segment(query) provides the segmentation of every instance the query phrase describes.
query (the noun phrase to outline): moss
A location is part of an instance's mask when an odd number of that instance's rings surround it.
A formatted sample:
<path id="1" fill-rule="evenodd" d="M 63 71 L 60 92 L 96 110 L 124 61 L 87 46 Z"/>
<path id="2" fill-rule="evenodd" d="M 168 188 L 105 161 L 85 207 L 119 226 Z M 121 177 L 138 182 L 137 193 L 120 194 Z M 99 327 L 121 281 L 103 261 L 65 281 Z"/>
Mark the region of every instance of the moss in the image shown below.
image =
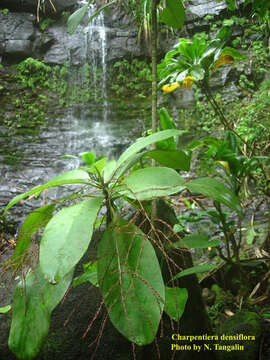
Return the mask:
<path id="1" fill-rule="evenodd" d="M 221 327 L 219 333 L 219 338 L 223 335 L 235 336 L 243 334 L 244 335 L 254 336 L 254 340 L 219 340 L 218 344 L 221 346 L 234 346 L 238 347 L 243 346 L 243 349 L 228 351 L 222 350 L 218 351 L 218 355 L 220 360 L 247 360 L 255 360 L 258 358 L 259 340 L 261 333 L 261 329 L 259 316 L 253 312 L 243 311 L 236 314 L 226 321 Z"/>

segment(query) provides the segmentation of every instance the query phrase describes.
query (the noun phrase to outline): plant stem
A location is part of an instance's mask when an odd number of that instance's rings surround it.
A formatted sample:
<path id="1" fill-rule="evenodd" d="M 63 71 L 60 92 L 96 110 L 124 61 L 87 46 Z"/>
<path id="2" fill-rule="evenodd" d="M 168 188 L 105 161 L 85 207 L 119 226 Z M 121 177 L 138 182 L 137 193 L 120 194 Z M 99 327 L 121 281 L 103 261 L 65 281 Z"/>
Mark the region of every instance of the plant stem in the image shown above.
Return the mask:
<path id="1" fill-rule="evenodd" d="M 158 0 L 152 0 L 151 26 L 151 49 L 152 71 L 152 125 L 152 132 L 153 134 L 157 132 L 157 125 L 158 121 L 157 114 L 157 8 Z M 152 204 L 152 210 L 151 219 L 153 224 L 157 216 L 157 201 L 153 199 Z M 155 166 L 156 164 L 155 160 L 152 160 L 152 166 Z M 156 144 L 154 144 L 152 149 L 156 149 Z"/>

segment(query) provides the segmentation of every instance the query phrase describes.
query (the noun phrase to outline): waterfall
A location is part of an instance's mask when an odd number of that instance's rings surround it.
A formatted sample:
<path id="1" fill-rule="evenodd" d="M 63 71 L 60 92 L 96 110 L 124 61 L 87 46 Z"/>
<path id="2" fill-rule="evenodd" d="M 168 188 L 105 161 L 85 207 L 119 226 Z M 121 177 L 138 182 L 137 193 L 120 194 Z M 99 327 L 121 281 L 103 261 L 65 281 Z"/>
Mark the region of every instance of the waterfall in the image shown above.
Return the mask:
<path id="1" fill-rule="evenodd" d="M 106 30 L 104 24 L 104 15 L 102 10 L 87 26 L 81 25 L 78 30 L 82 32 L 84 38 L 83 40 L 85 52 L 84 57 L 84 61 L 90 65 L 93 72 L 93 82 L 95 101 L 98 97 L 98 90 L 101 89 L 101 98 L 104 99 L 104 109 L 106 109 L 104 112 L 104 116 L 107 117 L 107 100 L 106 79 L 107 66 L 106 65 L 106 54 L 107 50 L 106 41 Z M 97 10 L 96 4 L 89 4 L 87 14 L 89 19 Z M 83 6 L 88 2 L 85 0 L 80 0 L 78 5 Z M 99 66 L 101 69 L 101 75 L 99 80 Z"/>

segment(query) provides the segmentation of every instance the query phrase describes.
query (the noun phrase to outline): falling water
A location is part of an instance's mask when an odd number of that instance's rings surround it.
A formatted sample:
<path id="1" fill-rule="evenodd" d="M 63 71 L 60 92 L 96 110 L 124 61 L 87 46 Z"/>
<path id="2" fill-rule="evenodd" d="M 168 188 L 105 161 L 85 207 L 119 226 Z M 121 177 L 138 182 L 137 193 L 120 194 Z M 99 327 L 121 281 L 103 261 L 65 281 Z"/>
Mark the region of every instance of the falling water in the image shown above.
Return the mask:
<path id="1" fill-rule="evenodd" d="M 77 155 L 82 152 L 91 151 L 98 156 L 103 154 L 109 157 L 117 157 L 140 132 L 137 115 L 131 115 L 128 110 L 125 115 L 120 116 L 114 109 L 107 98 L 107 68 L 106 57 L 109 46 L 106 34 L 107 29 L 104 25 L 104 15 L 101 11 L 87 26 L 80 25 L 74 35 L 68 35 L 65 29 L 61 32 L 62 36 L 60 40 L 70 65 L 70 85 L 71 89 L 77 88 L 92 92 L 91 97 L 86 103 L 78 103 L 63 110 L 61 115 L 54 119 L 48 118 L 48 127 L 42 130 L 39 136 L 28 141 L 23 138 L 12 137 L 10 145 L 15 151 L 22 155 L 18 171 L 11 165 L 3 164 L 0 157 L 1 172 L 0 193 L 1 204 L 5 204 L 15 195 L 45 182 L 57 175 L 66 171 L 77 168 L 83 164 L 80 160 L 62 159 L 63 154 Z M 49 189 L 47 195 L 47 201 L 62 196 L 63 186 L 60 194 L 57 188 Z M 21 210 L 18 206 L 11 209 L 13 216 L 19 223 L 21 216 Z M 90 85 L 84 74 L 83 68 L 89 68 L 92 72 Z M 91 16 L 97 9 L 95 5 L 90 5 L 87 16 Z M 32 199 L 31 202 L 26 202 L 26 206 L 35 207 L 39 199 Z M 80 7 L 86 4 L 86 0 L 80 0 L 77 5 Z"/>
<path id="2" fill-rule="evenodd" d="M 101 96 L 107 103 L 106 80 L 107 67 L 106 64 L 106 29 L 104 25 L 104 15 L 102 11 L 96 16 L 95 16 L 89 24 L 85 26 L 80 26 L 78 31 L 82 31 L 84 35 L 85 63 L 90 63 L 93 73 L 93 85 L 95 93 L 95 100 L 97 100 L 98 93 L 98 89 L 101 89 Z M 88 7 L 88 12 L 87 14 L 89 19 L 97 10 L 95 4 L 90 4 Z M 88 2 L 85 0 L 81 0 L 78 5 L 83 6 Z M 99 65 L 101 69 L 101 78 L 99 82 L 98 75 Z M 105 109 L 108 106 L 104 106 Z"/>

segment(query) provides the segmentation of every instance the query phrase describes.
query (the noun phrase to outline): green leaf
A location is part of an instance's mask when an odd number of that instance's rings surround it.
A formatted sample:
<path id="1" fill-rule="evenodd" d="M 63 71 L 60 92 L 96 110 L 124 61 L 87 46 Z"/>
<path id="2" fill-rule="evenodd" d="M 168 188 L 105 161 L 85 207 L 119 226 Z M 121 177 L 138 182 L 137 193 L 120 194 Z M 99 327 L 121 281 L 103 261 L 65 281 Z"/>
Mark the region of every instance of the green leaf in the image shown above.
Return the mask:
<path id="1" fill-rule="evenodd" d="M 0 314 L 4 314 L 8 312 L 9 310 L 10 312 L 11 306 L 9 305 L 7 305 L 3 307 L 0 307 Z"/>
<path id="2" fill-rule="evenodd" d="M 171 129 L 167 130 L 161 131 L 151 135 L 137 139 L 128 149 L 124 151 L 117 161 L 116 168 L 118 168 L 126 161 L 135 154 L 147 146 L 157 142 L 163 140 L 170 138 L 170 137 L 179 136 L 185 133 L 186 133 L 186 131 L 173 129 Z"/>
<path id="3" fill-rule="evenodd" d="M 148 156 L 156 160 L 160 165 L 171 168 L 179 170 L 189 171 L 190 169 L 190 156 L 185 153 L 184 151 L 180 150 L 153 150 L 146 153 L 145 156 Z"/>
<path id="4" fill-rule="evenodd" d="M 180 247 L 192 249 L 193 248 L 201 249 L 210 247 L 214 247 L 219 245 L 219 240 L 217 239 L 209 241 L 210 236 L 206 234 L 190 234 L 192 235 L 187 235 L 180 241 L 173 243 L 174 246 L 178 246 Z"/>
<path id="5" fill-rule="evenodd" d="M 48 222 L 52 217 L 55 206 L 55 204 L 49 204 L 37 209 L 28 216 L 24 222 L 18 236 L 18 240 L 16 244 L 16 247 L 13 254 L 11 259 L 12 267 L 16 267 L 24 261 L 24 255 L 31 243 L 31 237 L 37 230 L 46 226 Z"/>
<path id="6" fill-rule="evenodd" d="M 179 321 L 184 312 L 185 307 L 188 297 L 188 292 L 186 288 L 170 287 L 165 286 L 165 304 L 164 311 L 175 321 Z"/>
<path id="7" fill-rule="evenodd" d="M 40 192 L 48 188 L 62 185 L 67 184 L 72 184 L 77 183 L 88 184 L 89 186 L 89 177 L 88 173 L 82 170 L 73 170 L 68 172 L 67 172 L 57 176 L 48 182 L 42 185 L 33 188 L 27 192 L 26 192 L 15 197 L 11 200 L 4 210 L 4 215 L 8 210 L 8 209 L 17 203 L 21 200 L 33 194 L 40 194 Z"/>
<path id="8" fill-rule="evenodd" d="M 90 0 L 89 2 L 82 7 L 69 16 L 67 23 L 68 27 L 68 33 L 71 35 L 75 32 L 78 26 L 82 21 L 88 9 L 89 4 L 94 0 Z"/>
<path id="9" fill-rule="evenodd" d="M 180 278 L 184 276 L 195 274 L 203 272 L 207 272 L 216 269 L 218 265 L 206 264 L 202 264 L 204 265 L 199 265 L 191 267 L 182 271 L 175 276 L 174 276 L 172 280 L 174 280 L 178 278 Z"/>
<path id="10" fill-rule="evenodd" d="M 83 274 L 81 276 L 74 278 L 73 282 L 73 286 L 74 288 L 80 285 L 81 284 L 89 281 L 91 284 L 97 287 L 100 285 L 98 285 L 97 268 L 97 261 L 94 261 L 96 262 L 86 264 L 86 266 L 84 266 L 85 270 Z"/>
<path id="11" fill-rule="evenodd" d="M 222 183 L 215 179 L 206 177 L 204 178 L 200 178 L 190 181 L 185 184 L 186 188 L 193 192 L 197 192 L 202 194 L 224 204 L 225 205 L 234 210 L 242 217 L 242 208 L 240 203 L 238 199 L 229 188 Z"/>
<path id="12" fill-rule="evenodd" d="M 157 332 L 163 309 L 165 298 L 165 290 L 159 263 L 154 249 L 149 241 L 139 228 L 123 219 L 117 219 L 105 232 L 98 248 L 98 279 L 100 287 L 110 319 L 115 327 L 128 339 L 138 345 L 144 345 L 152 342 Z"/>
<path id="13" fill-rule="evenodd" d="M 41 242 L 40 249 L 40 261 L 41 269 L 46 279 L 53 283 L 57 282 L 62 277 L 72 269 L 79 261 L 87 249 L 91 240 L 94 222 L 102 204 L 103 199 L 102 197 L 98 197 L 85 200 L 77 204 L 63 209 L 56 214 L 49 222 L 44 231 Z"/>
<path id="14" fill-rule="evenodd" d="M 193 65 L 190 71 L 190 75 L 196 80 L 194 81 L 199 81 L 204 79 L 205 75 L 205 71 L 201 66 L 197 65 L 194 66 Z"/>
<path id="15" fill-rule="evenodd" d="M 167 25 L 174 28 L 180 28 L 183 26 L 185 18 L 185 10 L 180 0 L 167 0 L 166 5 L 167 5 L 165 9 L 163 9 L 160 15 L 160 19 Z"/>
<path id="16" fill-rule="evenodd" d="M 140 200 L 144 200 L 152 198 L 170 195 L 178 192 L 184 189 L 183 182 L 184 184 L 184 179 L 174 170 L 169 168 L 155 167 L 149 167 L 132 172 L 129 176 L 124 179 L 123 184 L 124 191 L 122 193 L 127 196 L 134 199 Z"/>
<path id="17" fill-rule="evenodd" d="M 87 164 L 89 166 L 93 165 L 96 160 L 96 157 L 94 153 L 92 152 L 84 152 L 79 154 L 82 158 L 86 165 Z"/>
<path id="18" fill-rule="evenodd" d="M 50 315 L 52 311 L 64 296 L 72 280 L 73 270 L 69 273 L 60 281 L 58 285 L 52 285 L 46 281 L 38 267 L 36 272 L 31 271 L 24 280 L 21 281 L 17 286 L 14 293 L 12 321 L 9 338 L 9 347 L 14 354 L 20 359 L 33 359 L 38 353 L 44 340 L 48 333 L 50 324 Z"/>
<path id="19" fill-rule="evenodd" d="M 224 54 L 232 56 L 234 59 L 238 60 L 242 60 L 246 58 L 246 55 L 241 53 L 237 50 L 233 48 L 229 47 L 226 47 L 222 50 L 221 55 L 225 55 Z"/>
<path id="20" fill-rule="evenodd" d="M 255 236 L 256 238 L 257 233 L 255 231 L 253 226 L 252 226 L 247 230 L 246 237 L 246 242 L 249 246 L 250 245 L 253 243 Z"/>
<path id="21" fill-rule="evenodd" d="M 112 2 L 106 4 L 101 7 L 87 20 L 86 25 L 87 25 L 102 11 L 106 8 L 117 2 L 117 0 L 115 0 L 111 1 Z"/>
<path id="22" fill-rule="evenodd" d="M 114 159 L 112 159 L 106 163 L 106 165 L 103 170 L 104 183 L 106 183 L 108 182 L 115 171 L 116 169 L 116 160 Z"/>
<path id="23" fill-rule="evenodd" d="M 104 157 L 94 163 L 93 165 L 88 168 L 87 169 L 88 172 L 95 174 L 100 174 L 104 168 L 106 164 L 108 159 L 107 157 Z"/>

